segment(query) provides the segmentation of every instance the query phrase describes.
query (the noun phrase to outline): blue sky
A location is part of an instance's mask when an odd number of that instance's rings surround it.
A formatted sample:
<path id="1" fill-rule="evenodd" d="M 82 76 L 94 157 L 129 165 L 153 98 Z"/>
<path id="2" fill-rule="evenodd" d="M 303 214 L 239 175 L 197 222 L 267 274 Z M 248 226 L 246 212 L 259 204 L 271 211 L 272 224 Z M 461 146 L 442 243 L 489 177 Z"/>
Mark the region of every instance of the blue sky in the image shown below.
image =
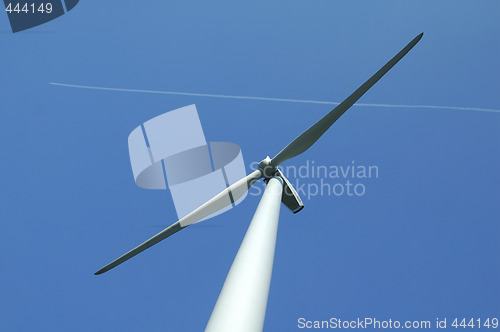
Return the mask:
<path id="1" fill-rule="evenodd" d="M 190 227 L 99 278 L 93 275 L 97 269 L 175 221 L 175 210 L 168 192 L 141 189 L 134 184 L 127 148 L 127 135 L 141 123 L 164 112 L 195 103 L 208 141 L 232 141 L 241 146 L 246 165 L 277 153 L 288 142 L 330 110 L 331 106 L 82 90 L 51 86 L 48 81 L 128 88 L 341 101 L 420 32 L 426 33 L 420 43 L 359 102 L 368 103 L 456 106 L 500 109 L 500 29 L 498 1 L 429 1 L 365 1 L 211 2 L 121 1 L 117 3 L 86 0 L 65 15 L 38 28 L 12 35 L 5 13 L 0 21 L 0 37 L 3 43 L 1 69 L 1 171 L 0 248 L 3 268 L 0 277 L 0 331 L 198 331 L 203 329 L 259 199 L 251 195 L 237 207 L 199 227 Z M 306 208 L 296 216 L 282 208 L 271 288 L 265 326 L 265 331 L 296 331 L 298 317 L 314 320 L 366 318 L 402 320 L 499 317 L 500 301 L 499 216 L 500 114 L 493 112 L 372 107 L 352 107 L 314 147 L 287 164 L 300 166 L 311 160 L 318 165 L 377 165 L 380 177 L 366 181 L 366 194 L 361 197 L 316 196 L 304 201 Z"/>

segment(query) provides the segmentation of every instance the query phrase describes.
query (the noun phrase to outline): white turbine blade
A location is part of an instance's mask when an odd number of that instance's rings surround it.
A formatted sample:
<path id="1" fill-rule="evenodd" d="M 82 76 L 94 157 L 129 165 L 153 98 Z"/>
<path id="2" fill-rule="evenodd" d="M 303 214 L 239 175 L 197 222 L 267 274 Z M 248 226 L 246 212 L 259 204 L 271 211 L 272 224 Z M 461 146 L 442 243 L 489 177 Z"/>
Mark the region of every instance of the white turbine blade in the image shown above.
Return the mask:
<path id="1" fill-rule="evenodd" d="M 304 152 L 316 142 L 333 124 L 345 112 L 400 60 L 417 44 L 424 34 L 422 33 L 416 37 L 404 48 L 369 79 L 347 98 L 321 119 L 308 129 L 296 138 L 281 151 L 272 159 L 271 164 L 276 167 L 283 162 Z"/>
<path id="2" fill-rule="evenodd" d="M 107 265 L 94 274 L 97 275 L 104 273 L 129 259 L 157 243 L 161 241 L 182 229 L 216 212 L 242 197 L 255 182 L 263 176 L 260 170 L 257 170 L 233 184 L 193 211 L 170 226 L 138 246 Z M 229 196 L 231 200 L 226 199 Z"/>

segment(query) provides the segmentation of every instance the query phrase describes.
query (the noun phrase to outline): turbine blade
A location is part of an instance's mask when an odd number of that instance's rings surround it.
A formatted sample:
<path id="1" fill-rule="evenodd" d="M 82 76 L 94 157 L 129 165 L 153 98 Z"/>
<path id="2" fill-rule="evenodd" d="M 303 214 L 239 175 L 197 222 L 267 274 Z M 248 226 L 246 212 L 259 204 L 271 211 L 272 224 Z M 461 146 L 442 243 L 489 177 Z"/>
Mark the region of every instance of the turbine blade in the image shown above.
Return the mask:
<path id="1" fill-rule="evenodd" d="M 216 212 L 232 203 L 227 197 L 232 197 L 233 203 L 243 196 L 254 183 L 262 177 L 261 170 L 257 170 L 233 184 L 193 211 L 170 226 L 130 251 L 105 266 L 94 274 L 98 275 L 108 271 L 150 247 L 188 226 Z"/>
<path id="2" fill-rule="evenodd" d="M 404 48 L 369 79 L 347 98 L 321 119 L 291 142 L 272 159 L 271 164 L 276 167 L 283 162 L 296 156 L 304 152 L 316 142 L 332 125 L 344 113 L 399 61 L 419 42 L 423 35 L 423 32 L 416 37 Z"/>
<path id="3" fill-rule="evenodd" d="M 178 221 L 173 224 L 159 233 L 154 236 L 135 248 L 131 250 L 105 266 L 96 272 L 95 271 L 95 275 L 99 275 L 106 272 L 115 267 L 150 247 L 184 228 L 184 227 L 180 226 L 180 222 Z"/>

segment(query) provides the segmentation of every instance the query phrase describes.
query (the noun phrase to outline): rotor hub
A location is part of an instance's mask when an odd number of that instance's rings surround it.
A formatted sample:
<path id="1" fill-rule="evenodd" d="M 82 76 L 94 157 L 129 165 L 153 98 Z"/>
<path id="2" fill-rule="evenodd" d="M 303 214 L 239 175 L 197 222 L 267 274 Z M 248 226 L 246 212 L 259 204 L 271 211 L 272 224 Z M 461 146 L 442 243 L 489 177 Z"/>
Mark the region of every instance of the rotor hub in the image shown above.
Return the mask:
<path id="1" fill-rule="evenodd" d="M 277 168 L 271 164 L 271 159 L 268 155 L 266 158 L 262 160 L 259 164 L 259 171 L 260 169 L 262 173 L 265 178 L 269 178 L 273 177 L 277 170 Z"/>

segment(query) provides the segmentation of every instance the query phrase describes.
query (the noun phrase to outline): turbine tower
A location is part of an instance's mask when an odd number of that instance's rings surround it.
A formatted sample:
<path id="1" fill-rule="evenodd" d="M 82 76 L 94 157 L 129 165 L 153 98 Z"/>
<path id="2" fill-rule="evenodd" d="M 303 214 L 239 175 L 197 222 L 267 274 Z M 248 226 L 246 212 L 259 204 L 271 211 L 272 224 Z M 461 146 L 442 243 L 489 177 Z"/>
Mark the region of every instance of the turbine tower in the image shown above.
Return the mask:
<path id="1" fill-rule="evenodd" d="M 232 197 L 232 201 L 238 201 L 254 183 L 263 178 L 267 186 L 261 199 L 245 236 L 231 267 L 205 330 L 209 332 L 251 332 L 262 331 L 263 327 L 271 278 L 281 202 L 294 213 L 299 212 L 304 206 L 298 194 L 288 180 L 277 167 L 284 162 L 304 152 L 312 146 L 333 124 L 344 113 L 419 42 L 423 35 L 423 32 L 417 36 L 370 78 L 340 104 L 292 141 L 272 159 L 267 157 L 259 163 L 258 169 L 230 186 L 202 205 L 170 226 L 130 251 L 105 266 L 94 274 L 98 275 L 106 272 L 182 229 L 187 227 L 231 204 L 227 197 Z"/>

